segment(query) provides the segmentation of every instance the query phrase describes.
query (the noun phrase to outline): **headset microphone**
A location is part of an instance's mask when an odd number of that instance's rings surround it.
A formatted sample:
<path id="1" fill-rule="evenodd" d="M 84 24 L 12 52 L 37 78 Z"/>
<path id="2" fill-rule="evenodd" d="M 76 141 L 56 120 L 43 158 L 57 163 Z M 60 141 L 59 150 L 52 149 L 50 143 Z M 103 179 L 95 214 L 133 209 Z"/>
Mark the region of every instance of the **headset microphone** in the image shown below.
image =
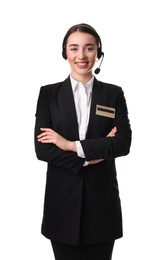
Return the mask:
<path id="1" fill-rule="evenodd" d="M 98 73 L 102 70 L 100 68 L 104 58 L 104 52 L 101 52 L 101 57 L 102 55 L 101 61 L 99 67 L 95 69 L 94 73 L 96 74 L 100 74 Z"/>

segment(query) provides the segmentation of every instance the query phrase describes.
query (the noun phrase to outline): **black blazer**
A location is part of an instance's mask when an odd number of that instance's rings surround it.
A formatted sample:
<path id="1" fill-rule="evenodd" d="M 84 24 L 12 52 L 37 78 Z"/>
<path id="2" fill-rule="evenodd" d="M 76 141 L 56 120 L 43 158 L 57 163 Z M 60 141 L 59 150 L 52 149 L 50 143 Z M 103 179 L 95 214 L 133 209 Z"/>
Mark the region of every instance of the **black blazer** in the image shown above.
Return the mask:
<path id="1" fill-rule="evenodd" d="M 45 127 L 52 128 L 69 140 L 79 140 L 77 119 L 70 80 L 69 76 L 65 81 L 54 84 L 41 87 L 37 105 L 35 131 L 35 147 L 37 158 L 48 163 L 47 176 L 42 227 L 42 234 L 48 238 L 61 243 L 72 245 L 98 243 L 104 242 L 122 237 L 122 220 L 120 199 L 116 174 L 115 159 L 117 157 L 126 155 L 129 153 L 131 141 L 131 132 L 126 103 L 122 88 L 114 85 L 103 83 L 94 78 L 90 116 L 86 138 L 81 142 L 86 158 L 86 159 L 81 158 L 75 153 L 70 151 L 66 152 L 51 144 L 43 144 L 37 141 L 37 135 L 40 134 L 40 128 Z M 83 167 L 84 160 L 101 159 L 106 159 L 99 164 Z M 114 126 L 116 126 L 118 131 L 115 137 L 105 137 Z M 98 115 L 96 108 L 97 105 L 102 106 L 102 115 Z M 103 106 L 110 110 L 105 113 Z"/>

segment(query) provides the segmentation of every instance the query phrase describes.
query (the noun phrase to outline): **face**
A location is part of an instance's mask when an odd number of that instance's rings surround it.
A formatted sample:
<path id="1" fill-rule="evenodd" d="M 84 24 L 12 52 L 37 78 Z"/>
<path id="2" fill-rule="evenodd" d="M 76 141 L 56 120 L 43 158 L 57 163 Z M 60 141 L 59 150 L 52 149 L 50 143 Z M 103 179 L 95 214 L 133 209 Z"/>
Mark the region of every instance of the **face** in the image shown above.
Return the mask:
<path id="1" fill-rule="evenodd" d="M 71 69 L 71 76 L 77 80 L 86 79 L 84 80 L 89 80 L 92 76 L 92 69 L 96 61 L 97 57 L 97 44 L 96 40 L 94 36 L 90 34 L 82 32 L 74 32 L 69 36 L 67 40 L 66 49 L 67 59 L 70 65 Z"/>

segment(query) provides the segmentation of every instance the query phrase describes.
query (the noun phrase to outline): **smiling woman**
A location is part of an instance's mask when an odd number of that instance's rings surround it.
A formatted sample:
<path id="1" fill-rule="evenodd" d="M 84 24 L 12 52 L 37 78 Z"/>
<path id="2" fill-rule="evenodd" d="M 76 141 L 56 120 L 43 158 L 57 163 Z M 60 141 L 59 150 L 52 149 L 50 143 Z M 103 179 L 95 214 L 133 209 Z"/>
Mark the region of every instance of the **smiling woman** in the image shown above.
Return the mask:
<path id="1" fill-rule="evenodd" d="M 42 224 L 42 234 L 46 237 L 51 240 L 56 260 L 102 260 L 110 260 L 112 256 L 112 252 L 115 240 L 123 236 L 122 223 L 121 207 L 115 163 L 115 157 L 124 156 L 128 154 L 130 150 L 131 140 L 131 131 L 126 102 L 123 91 L 121 87 L 99 81 L 95 77 L 92 70 L 96 60 L 103 57 L 102 46 L 101 40 L 94 28 L 87 24 L 77 24 L 68 30 L 63 40 L 63 45 L 62 56 L 69 62 L 71 71 L 67 79 L 61 82 L 41 87 L 37 105 L 35 129 L 35 148 L 38 159 L 48 162 L 46 189 L 44 208 L 44 214 Z"/>
<path id="2" fill-rule="evenodd" d="M 101 50 L 102 46 L 101 40 L 99 36 L 95 30 L 90 26 L 83 24 L 83 26 L 78 27 L 74 26 L 70 28 L 64 38 L 63 43 L 63 57 L 68 60 L 69 63 L 71 68 L 71 73 L 72 77 L 76 78 L 76 76 L 79 81 L 83 81 L 85 83 L 89 81 L 89 80 L 92 76 L 92 69 L 95 63 L 97 58 L 100 59 L 102 54 L 103 54 Z"/>
<path id="3" fill-rule="evenodd" d="M 92 67 L 94 66 L 97 56 L 97 44 L 95 38 L 91 35 L 87 33 L 79 32 L 74 32 L 68 37 L 66 47 L 66 52 L 68 61 L 71 67 L 71 73 L 72 77 L 78 79 L 76 80 L 82 81 L 85 83 L 89 81 L 92 76 Z"/>

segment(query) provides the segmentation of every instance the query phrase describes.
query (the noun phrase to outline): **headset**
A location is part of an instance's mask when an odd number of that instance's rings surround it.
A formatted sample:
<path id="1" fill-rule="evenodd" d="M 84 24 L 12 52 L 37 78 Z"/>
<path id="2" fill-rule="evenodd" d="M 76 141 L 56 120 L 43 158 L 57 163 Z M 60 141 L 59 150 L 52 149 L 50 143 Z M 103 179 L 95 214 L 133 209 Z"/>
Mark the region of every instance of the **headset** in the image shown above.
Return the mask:
<path id="1" fill-rule="evenodd" d="M 68 30 L 63 40 L 62 47 L 62 55 L 65 60 L 67 59 L 66 48 L 66 46 L 67 40 L 71 33 L 76 32 L 76 31 L 88 33 L 94 36 L 96 40 L 98 48 L 97 53 L 97 57 L 99 60 L 102 56 L 101 64 L 100 62 L 99 69 L 98 67 L 95 71 L 95 74 L 98 74 L 100 72 L 100 68 L 104 57 L 104 52 L 102 50 L 102 44 L 100 36 L 98 34 L 95 29 L 91 26 L 87 24 L 83 23 L 72 26 L 69 30 Z"/>

